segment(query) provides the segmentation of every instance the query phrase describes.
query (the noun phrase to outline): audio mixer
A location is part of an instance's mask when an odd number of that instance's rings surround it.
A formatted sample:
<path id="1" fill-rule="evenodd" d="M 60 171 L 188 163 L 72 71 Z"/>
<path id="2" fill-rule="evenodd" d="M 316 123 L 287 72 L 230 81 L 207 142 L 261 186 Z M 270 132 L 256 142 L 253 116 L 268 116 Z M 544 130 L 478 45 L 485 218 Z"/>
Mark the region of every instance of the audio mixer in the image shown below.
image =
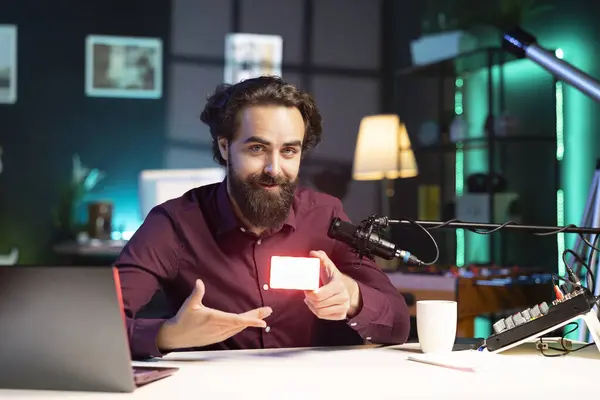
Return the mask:
<path id="1" fill-rule="evenodd" d="M 549 305 L 545 302 L 533 306 L 498 321 L 493 324 L 494 333 L 486 339 L 486 349 L 491 352 L 500 352 L 509 349 L 527 341 L 537 338 L 582 318 L 588 327 L 600 352 L 600 324 L 596 312 L 593 308 L 598 300 L 586 288 L 580 288 L 567 294 L 561 300 L 556 300 Z"/>

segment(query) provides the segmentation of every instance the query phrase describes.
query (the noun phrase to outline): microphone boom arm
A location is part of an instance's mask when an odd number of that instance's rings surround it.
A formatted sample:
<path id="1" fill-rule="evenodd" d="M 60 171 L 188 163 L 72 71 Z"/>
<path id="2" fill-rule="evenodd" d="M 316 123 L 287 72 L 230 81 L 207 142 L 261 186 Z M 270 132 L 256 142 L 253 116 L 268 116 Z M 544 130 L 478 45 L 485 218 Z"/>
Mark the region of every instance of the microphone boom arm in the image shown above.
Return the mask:
<path id="1" fill-rule="evenodd" d="M 592 77 L 563 60 L 559 59 L 556 55 L 538 45 L 537 40 L 534 36 L 518 27 L 515 28 L 503 34 L 502 47 L 519 58 L 527 58 L 534 62 L 551 73 L 555 77 L 578 89 L 581 92 L 595 100 L 600 102 L 600 82 Z"/>
<path id="2" fill-rule="evenodd" d="M 351 250 L 358 254 L 359 258 L 367 257 L 373 261 L 375 256 L 390 260 L 396 258 L 401 259 L 406 263 L 425 266 L 435 264 L 439 258 L 440 252 L 436 241 L 430 231 L 443 228 L 452 229 L 464 229 L 480 234 L 491 234 L 502 229 L 528 232 L 538 236 L 544 236 L 562 233 L 574 233 L 579 234 L 583 241 L 592 248 L 597 249 L 585 238 L 584 234 L 600 235 L 600 228 L 580 227 L 574 225 L 562 226 L 550 226 L 524 225 L 509 221 L 502 224 L 487 223 L 465 222 L 455 219 L 443 222 L 439 221 L 416 221 L 408 219 L 391 219 L 385 216 L 380 216 L 373 214 L 356 226 L 337 217 L 332 219 L 328 233 L 329 237 L 347 244 Z M 425 262 L 413 255 L 408 251 L 400 249 L 393 243 L 384 238 L 384 230 L 391 225 L 412 225 L 420 229 L 431 239 L 437 253 L 433 261 Z"/>
<path id="3" fill-rule="evenodd" d="M 391 225 L 419 225 L 430 230 L 446 228 L 453 229 L 464 229 L 474 231 L 481 230 L 496 231 L 501 229 L 514 230 L 532 233 L 540 235 L 549 235 L 559 233 L 594 234 L 600 234 L 600 228 L 582 227 L 578 227 L 574 225 L 562 226 L 548 226 L 524 225 L 508 222 L 503 224 L 481 223 L 464 222 L 456 220 L 451 220 L 446 222 L 436 221 L 415 221 L 404 219 L 396 220 L 385 217 L 372 217 L 374 223 L 385 227 Z M 493 233 L 491 232 L 478 232 L 481 233 Z"/>

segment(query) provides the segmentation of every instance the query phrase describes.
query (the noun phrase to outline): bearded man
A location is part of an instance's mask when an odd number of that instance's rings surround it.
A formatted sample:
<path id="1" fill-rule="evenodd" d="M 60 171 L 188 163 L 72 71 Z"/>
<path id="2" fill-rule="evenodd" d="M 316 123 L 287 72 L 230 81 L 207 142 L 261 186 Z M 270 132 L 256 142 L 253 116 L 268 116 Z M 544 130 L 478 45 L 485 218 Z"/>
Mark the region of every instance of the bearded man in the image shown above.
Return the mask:
<path id="1" fill-rule="evenodd" d="M 200 119 L 211 128 L 214 159 L 228 170 L 223 182 L 197 188 L 155 207 L 124 248 L 116 263 L 119 271 L 131 352 L 134 359 L 158 357 L 175 350 L 253 349 L 348 345 L 365 343 L 400 344 L 407 340 L 410 324 L 407 304 L 375 262 L 367 260 L 359 261 L 346 245 L 328 237 L 327 230 L 333 217 L 348 221 L 339 199 L 297 185 L 302 157 L 321 141 L 322 118 L 312 96 L 276 77 L 258 77 L 232 85 L 220 85 L 208 99 Z M 319 257 L 321 266 L 321 287 L 313 291 L 271 289 L 269 286 L 271 256 Z M 136 318 L 136 314 L 161 289 L 172 307 L 172 317 L 167 319 Z"/>

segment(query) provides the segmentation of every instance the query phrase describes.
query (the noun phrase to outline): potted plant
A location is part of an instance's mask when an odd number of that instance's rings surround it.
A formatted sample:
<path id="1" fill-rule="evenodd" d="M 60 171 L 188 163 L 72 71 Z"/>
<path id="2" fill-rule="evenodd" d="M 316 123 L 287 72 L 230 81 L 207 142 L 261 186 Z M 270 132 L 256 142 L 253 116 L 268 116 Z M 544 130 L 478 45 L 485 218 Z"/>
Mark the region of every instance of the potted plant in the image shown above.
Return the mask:
<path id="1" fill-rule="evenodd" d="M 8 266 L 17 264 L 19 257 L 19 250 L 16 248 L 12 248 L 10 252 L 8 254 L 4 254 L 0 255 L 0 266 Z M 1 174 L 3 170 L 2 155 L 2 148 L 0 145 L 0 172 Z"/>
<path id="2" fill-rule="evenodd" d="M 72 240 L 76 238 L 79 233 L 87 229 L 85 225 L 79 222 L 79 209 L 87 195 L 92 191 L 105 176 L 105 173 L 95 168 L 91 169 L 83 166 L 78 155 L 76 153 L 72 159 L 72 169 L 71 178 L 68 183 L 61 188 L 58 205 L 53 211 L 53 217 L 55 225 L 59 231 L 59 235 L 62 240 Z"/>

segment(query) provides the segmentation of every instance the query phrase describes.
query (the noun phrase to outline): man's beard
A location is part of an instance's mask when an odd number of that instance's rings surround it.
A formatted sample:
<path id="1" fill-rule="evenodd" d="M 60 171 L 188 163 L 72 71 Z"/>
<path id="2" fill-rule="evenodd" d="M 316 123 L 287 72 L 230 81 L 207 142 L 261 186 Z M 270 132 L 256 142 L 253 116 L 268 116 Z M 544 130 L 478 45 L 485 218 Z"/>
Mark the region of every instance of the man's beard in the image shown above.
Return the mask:
<path id="1" fill-rule="evenodd" d="M 254 227 L 268 229 L 277 228 L 283 224 L 287 218 L 294 199 L 294 195 L 297 184 L 297 179 L 292 181 L 283 177 L 273 177 L 265 173 L 253 174 L 244 180 L 239 177 L 230 161 L 227 168 L 230 192 L 244 218 Z M 279 187 L 274 190 L 266 190 L 262 185 L 276 185 Z"/>

